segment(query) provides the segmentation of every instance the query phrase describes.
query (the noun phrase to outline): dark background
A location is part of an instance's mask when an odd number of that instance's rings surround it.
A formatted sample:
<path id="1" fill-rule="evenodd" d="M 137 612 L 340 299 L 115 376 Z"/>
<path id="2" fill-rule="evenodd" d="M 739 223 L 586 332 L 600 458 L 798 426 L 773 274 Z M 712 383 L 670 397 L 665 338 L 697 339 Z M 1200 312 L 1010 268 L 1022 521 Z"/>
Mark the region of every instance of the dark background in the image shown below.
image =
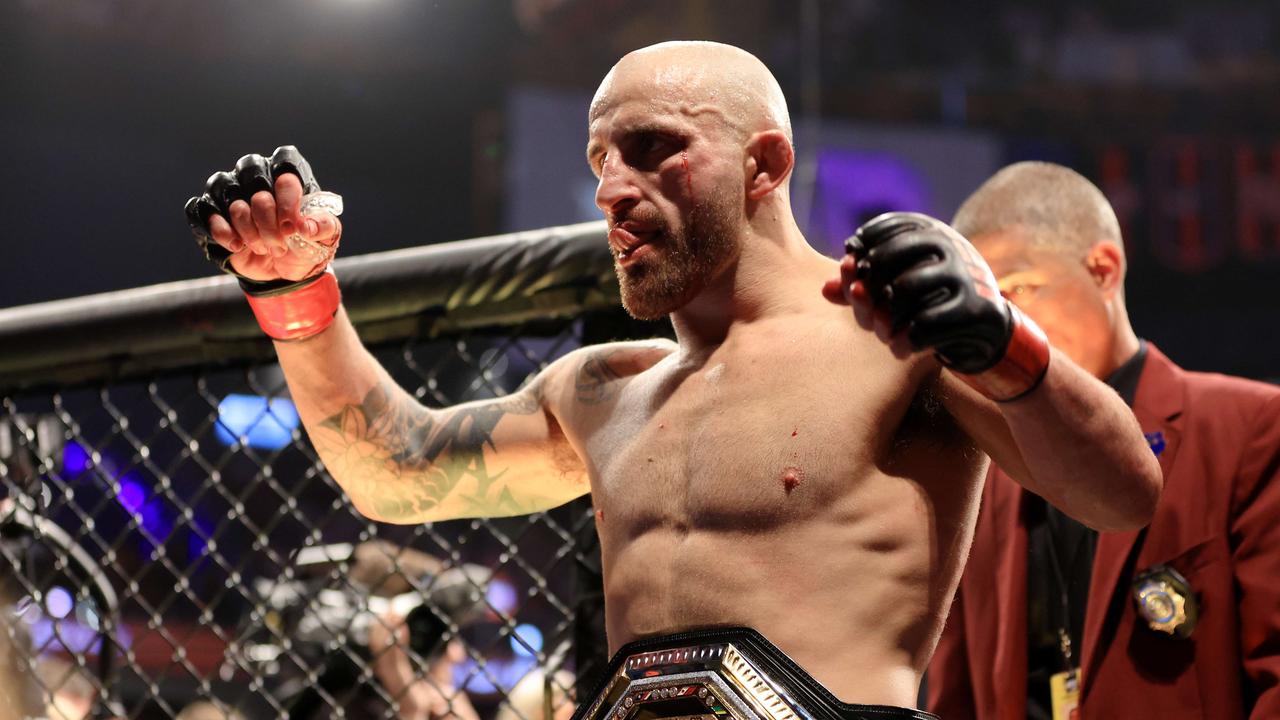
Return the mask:
<path id="1" fill-rule="evenodd" d="M 1280 275 L 1280 5 L 1273 2 L 1162 2 L 984 3 L 980 13 L 960 2 L 624 0 L 223 0 L 0 0 L 0 308 L 210 274 L 186 229 L 180 208 L 214 170 L 229 168 L 241 154 L 293 142 L 308 155 L 320 180 L 347 198 L 345 254 L 352 255 L 503 231 L 506 100 L 518 88 L 539 87 L 589 94 L 619 55 L 651 42 L 678 38 L 715 39 L 740 45 L 761 57 L 781 80 L 797 122 L 813 119 L 907 127 L 974 129 L 999 137 L 1004 161 L 1046 158 L 1077 167 L 1107 190 L 1124 222 L 1131 256 L 1130 307 L 1137 329 L 1186 366 L 1263 377 L 1280 376 L 1280 333 L 1276 332 L 1274 288 Z"/>

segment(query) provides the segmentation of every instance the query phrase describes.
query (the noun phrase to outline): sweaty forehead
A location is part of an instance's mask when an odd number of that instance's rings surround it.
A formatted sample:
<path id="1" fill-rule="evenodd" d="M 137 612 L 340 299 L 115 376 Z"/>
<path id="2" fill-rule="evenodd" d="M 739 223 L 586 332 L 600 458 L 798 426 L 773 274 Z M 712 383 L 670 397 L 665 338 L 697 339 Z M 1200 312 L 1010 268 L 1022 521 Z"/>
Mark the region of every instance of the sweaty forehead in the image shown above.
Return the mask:
<path id="1" fill-rule="evenodd" d="M 740 140 L 758 131 L 779 129 L 791 139 L 791 126 L 782 90 L 768 68 L 757 58 L 744 50 L 723 44 L 695 41 L 662 43 L 637 50 L 623 57 L 606 75 L 594 97 L 588 115 L 590 146 L 608 135 L 647 125 L 658 127 L 686 124 L 689 130 L 711 133 L 718 137 L 723 128 Z"/>
<path id="2" fill-rule="evenodd" d="M 708 78 L 706 72 L 683 66 L 654 66 L 626 67 L 619 64 L 602 82 L 591 104 L 588 120 L 592 125 L 602 117 L 620 112 L 629 114 L 680 115 L 690 117 L 706 115 L 728 120 L 729 115 L 726 111 L 727 91 L 715 86 L 725 80 Z"/>

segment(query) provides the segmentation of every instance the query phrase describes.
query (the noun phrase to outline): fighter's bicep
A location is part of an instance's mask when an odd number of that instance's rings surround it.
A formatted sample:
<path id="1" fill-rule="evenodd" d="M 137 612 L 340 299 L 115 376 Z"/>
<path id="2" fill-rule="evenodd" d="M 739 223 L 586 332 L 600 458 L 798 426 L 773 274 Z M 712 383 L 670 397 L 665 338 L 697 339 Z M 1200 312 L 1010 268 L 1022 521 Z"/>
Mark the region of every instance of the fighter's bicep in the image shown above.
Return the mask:
<path id="1" fill-rule="evenodd" d="M 542 404 L 539 388 L 531 386 L 507 397 L 462 405 L 440 412 L 434 445 L 442 451 L 439 460 L 423 470 L 432 478 L 432 486 L 443 485 L 451 488 L 441 499 L 441 512 L 450 517 L 489 517 L 519 515 L 551 509 L 589 492 L 585 466 L 568 445 L 556 421 Z"/>
<path id="2" fill-rule="evenodd" d="M 961 430 L 971 438 L 976 446 L 990 457 L 994 463 L 1009 476 L 1026 485 L 1030 477 L 1030 472 L 1006 419 L 1000 410 L 998 404 L 982 395 L 962 381 L 948 370 L 941 370 L 933 381 L 937 396 Z"/>
<path id="3" fill-rule="evenodd" d="M 504 466 L 514 463 L 533 463 L 540 467 L 557 469 L 562 475 L 578 478 L 585 475 L 585 464 L 566 437 L 559 420 L 542 397 L 524 399 L 516 401 L 527 403 L 523 408 L 524 412 L 506 413 L 494 428 L 492 442 L 487 450 L 492 456 L 502 458 Z"/>

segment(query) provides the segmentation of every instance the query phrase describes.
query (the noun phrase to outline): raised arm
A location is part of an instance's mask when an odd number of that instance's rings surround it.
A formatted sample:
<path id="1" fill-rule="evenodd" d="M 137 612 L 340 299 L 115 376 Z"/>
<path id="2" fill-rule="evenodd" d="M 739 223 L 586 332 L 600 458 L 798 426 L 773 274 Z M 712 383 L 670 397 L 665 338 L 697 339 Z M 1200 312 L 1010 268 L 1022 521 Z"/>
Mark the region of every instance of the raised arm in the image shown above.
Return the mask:
<path id="1" fill-rule="evenodd" d="M 285 146 L 268 158 L 254 154 L 241 158 L 233 172 L 214 173 L 201 196 L 191 199 L 187 206 L 188 221 L 210 260 L 239 280 L 264 331 L 273 338 L 292 396 L 308 433 L 327 468 L 361 512 L 378 521 L 409 523 L 465 517 L 514 515 L 550 508 L 588 492 L 586 469 L 565 438 L 543 391 L 568 364 L 556 364 L 514 395 L 437 410 L 426 408 L 401 389 L 363 346 L 341 308 L 337 282 L 330 267 L 342 231 L 338 219 L 330 212 L 305 213 L 306 199 L 321 191 L 309 166 L 295 148 Z"/>
<path id="2" fill-rule="evenodd" d="M 378 521 L 408 523 L 456 518 L 520 515 L 554 507 L 589 492 L 585 467 L 569 445 L 544 397 L 543 388 L 557 377 L 563 365 L 554 365 L 525 387 L 509 396 L 429 410 L 396 384 L 363 347 L 342 313 L 327 331 L 301 342 L 277 342 L 277 351 L 294 400 L 312 442 L 329 471 L 362 513 Z"/>
<path id="3" fill-rule="evenodd" d="M 841 263 L 841 277 L 828 282 L 823 292 L 831 301 L 851 304 L 859 322 L 877 333 L 902 359 L 929 349 L 943 366 L 931 380 L 945 406 L 982 449 L 1011 477 L 1086 525 L 1106 532 L 1138 528 L 1150 521 L 1163 483 L 1159 467 L 1130 411 L 1117 394 L 1050 347 L 1035 325 L 1001 297 L 993 276 L 977 251 L 961 236 L 939 220 L 912 213 L 890 213 L 867 223 L 850 242 L 850 254 Z"/>

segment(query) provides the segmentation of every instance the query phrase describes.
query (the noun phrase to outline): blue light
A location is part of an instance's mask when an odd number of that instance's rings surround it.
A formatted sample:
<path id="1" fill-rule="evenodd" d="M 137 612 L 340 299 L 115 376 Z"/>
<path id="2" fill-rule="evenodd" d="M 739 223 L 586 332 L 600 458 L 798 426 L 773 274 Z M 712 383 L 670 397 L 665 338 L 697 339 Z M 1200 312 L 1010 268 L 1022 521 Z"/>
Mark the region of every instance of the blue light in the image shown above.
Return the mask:
<path id="1" fill-rule="evenodd" d="M 166 540 L 172 529 L 172 524 L 169 520 L 161 500 L 157 498 L 146 503 L 141 512 L 140 523 L 155 538 L 162 543 Z"/>
<path id="2" fill-rule="evenodd" d="M 87 450 L 77 442 L 68 442 L 63 449 L 63 475 L 69 477 L 80 475 L 90 468 L 90 456 Z"/>
<path id="3" fill-rule="evenodd" d="M 45 603 L 47 615 L 53 618 L 61 619 L 67 617 L 71 612 L 74 606 L 74 601 L 70 592 L 66 589 L 60 586 L 54 586 L 47 591 L 45 598 Z"/>
<path id="4" fill-rule="evenodd" d="M 172 529 L 172 524 L 166 512 L 161 498 L 152 497 L 146 485 L 132 475 L 125 475 L 118 479 L 119 489 L 116 495 L 117 502 L 134 517 L 141 527 L 148 531 L 152 537 L 162 541 L 168 536 Z M 151 543 L 145 539 L 140 537 L 139 541 L 146 547 Z"/>
<path id="5" fill-rule="evenodd" d="M 283 448 L 292 442 L 292 433 L 299 423 L 299 417 L 295 405 L 287 398 L 269 399 L 261 396 L 238 394 L 229 394 L 219 404 L 219 421 L 215 428 L 215 434 L 222 443 L 231 446 L 243 437 L 249 447 L 270 450 Z"/>
<path id="6" fill-rule="evenodd" d="M 147 490 L 139 481 L 126 477 L 119 480 L 120 488 L 117 495 L 118 503 L 132 514 L 138 514 L 147 503 Z"/>
<path id="7" fill-rule="evenodd" d="M 500 612 L 510 614 L 516 611 L 519 601 L 517 591 L 510 582 L 499 578 L 491 580 L 486 590 L 486 598 L 491 607 Z"/>
<path id="8" fill-rule="evenodd" d="M 536 667 L 537 660 L 527 657 L 517 657 L 512 659 L 496 658 L 487 661 L 483 673 L 479 668 L 475 660 L 470 658 L 454 667 L 453 675 L 455 686 L 460 687 L 469 693 L 480 695 L 490 695 L 509 691 L 528 673 Z"/>
<path id="9" fill-rule="evenodd" d="M 511 648 L 516 655 L 522 657 L 532 657 L 542 650 L 543 644 L 543 636 L 541 632 L 536 626 L 529 624 L 521 624 L 516 627 L 513 635 L 509 640 Z"/>
<path id="10" fill-rule="evenodd" d="M 205 558 L 208 552 L 208 546 L 206 538 L 213 538 L 214 524 L 197 511 L 188 528 L 187 549 L 187 556 L 190 566 L 189 570 L 194 570 Z"/>
<path id="11" fill-rule="evenodd" d="M 43 615 L 36 617 L 22 619 L 27 624 L 32 648 L 38 648 L 41 656 L 55 656 L 61 652 L 76 654 L 96 654 L 101 652 L 102 638 L 98 627 L 85 625 L 71 618 L 56 620 Z M 120 625 L 115 628 L 114 639 L 124 649 L 132 646 L 132 633 L 126 625 Z"/>

